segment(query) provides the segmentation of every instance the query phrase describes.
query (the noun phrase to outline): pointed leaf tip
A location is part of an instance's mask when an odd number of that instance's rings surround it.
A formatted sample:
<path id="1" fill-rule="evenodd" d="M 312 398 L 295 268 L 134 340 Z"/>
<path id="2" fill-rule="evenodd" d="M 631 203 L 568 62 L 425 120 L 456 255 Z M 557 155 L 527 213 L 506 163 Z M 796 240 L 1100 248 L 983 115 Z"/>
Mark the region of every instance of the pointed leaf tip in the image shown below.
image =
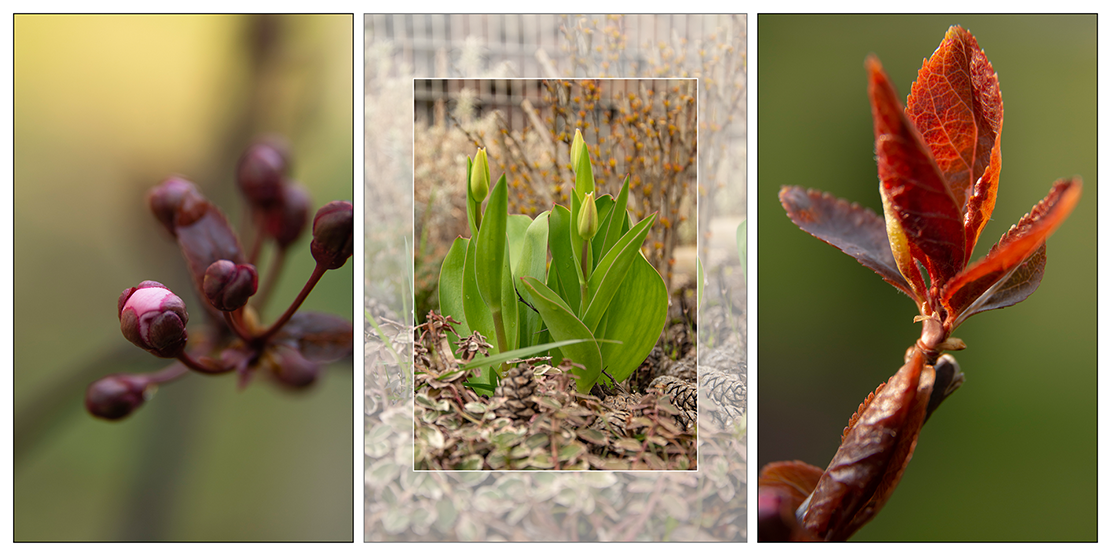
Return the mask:
<path id="1" fill-rule="evenodd" d="M 901 233 L 891 236 L 892 249 L 903 275 L 909 280 L 915 280 L 917 269 L 910 257 L 924 265 L 935 288 L 939 287 L 960 270 L 965 262 L 965 237 L 962 217 L 958 207 L 919 131 L 904 112 L 893 87 L 878 60 L 871 55 L 866 63 L 869 73 L 869 95 L 872 106 L 877 163 L 888 228 Z M 898 256 L 909 253 L 909 257 Z"/>

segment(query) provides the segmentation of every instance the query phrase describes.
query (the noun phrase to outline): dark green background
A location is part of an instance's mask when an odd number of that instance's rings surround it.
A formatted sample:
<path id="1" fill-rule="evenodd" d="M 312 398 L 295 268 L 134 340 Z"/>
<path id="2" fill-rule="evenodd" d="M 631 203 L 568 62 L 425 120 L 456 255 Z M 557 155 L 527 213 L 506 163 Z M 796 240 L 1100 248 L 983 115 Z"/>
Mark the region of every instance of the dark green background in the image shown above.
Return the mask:
<path id="1" fill-rule="evenodd" d="M 875 520 L 853 538 L 860 540 L 1095 540 L 1096 529 L 1096 18 L 1091 16 L 760 16 L 758 20 L 758 154 L 759 268 L 758 297 L 759 463 L 796 458 L 824 467 L 837 449 L 842 428 L 865 395 L 895 372 L 920 331 L 913 302 L 849 256 L 799 230 L 788 220 L 776 196 L 781 185 L 792 184 L 823 190 L 881 212 L 864 60 L 869 53 L 878 55 L 904 102 L 923 60 L 937 48 L 950 25 L 961 24 L 975 36 L 998 74 L 1005 109 L 1002 136 L 1003 169 L 994 213 L 972 257 L 977 260 L 1062 177 L 1082 175 L 1084 193 L 1072 215 L 1048 241 L 1046 273 L 1038 291 L 1019 305 L 973 316 L 955 332 L 970 348 L 955 354 L 968 380 L 931 418 L 898 490 Z"/>

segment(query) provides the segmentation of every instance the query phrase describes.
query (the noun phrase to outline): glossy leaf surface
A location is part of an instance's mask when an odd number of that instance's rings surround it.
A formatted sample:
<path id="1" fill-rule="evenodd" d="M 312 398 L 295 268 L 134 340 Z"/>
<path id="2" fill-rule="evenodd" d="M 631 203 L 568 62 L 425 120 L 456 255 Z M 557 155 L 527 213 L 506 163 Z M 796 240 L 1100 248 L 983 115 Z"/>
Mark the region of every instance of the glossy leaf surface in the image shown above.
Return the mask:
<path id="1" fill-rule="evenodd" d="M 869 75 L 869 95 L 872 104 L 877 164 L 889 235 L 896 229 L 906 236 L 906 253 L 895 252 L 900 247 L 894 238 L 891 242 L 894 256 L 904 276 L 910 281 L 918 270 L 904 258 L 906 254 L 924 265 L 934 286 L 938 288 L 961 269 L 965 261 L 965 240 L 961 214 L 954 198 L 920 133 L 904 112 L 893 87 L 876 58 L 870 57 L 866 64 Z"/>
<path id="2" fill-rule="evenodd" d="M 966 263 L 980 233 L 993 211 L 1001 166 L 1000 137 L 1003 119 L 1003 107 L 997 75 L 973 36 L 958 25 L 949 28 L 942 43 L 922 67 L 908 97 L 906 111 L 928 146 L 958 209 L 963 214 L 966 242 Z"/>

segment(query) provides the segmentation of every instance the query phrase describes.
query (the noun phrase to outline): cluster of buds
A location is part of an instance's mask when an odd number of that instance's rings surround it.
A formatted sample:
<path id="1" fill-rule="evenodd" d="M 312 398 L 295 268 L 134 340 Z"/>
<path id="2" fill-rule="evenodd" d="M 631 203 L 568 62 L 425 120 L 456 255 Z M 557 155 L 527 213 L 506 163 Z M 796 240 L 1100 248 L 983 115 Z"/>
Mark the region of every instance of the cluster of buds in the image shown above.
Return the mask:
<path id="1" fill-rule="evenodd" d="M 170 177 L 148 193 L 148 204 L 155 217 L 177 242 L 204 306 L 208 329 L 196 336 L 199 341 L 189 342 L 189 314 L 183 300 L 160 282 L 147 280 L 123 291 L 118 300 L 117 312 L 122 334 L 135 345 L 160 358 L 176 359 L 175 363 L 160 371 L 142 374 L 113 374 L 91 383 L 86 392 L 86 408 L 92 415 L 112 421 L 126 417 L 149 399 L 157 387 L 194 371 L 207 374 L 237 373 L 241 388 L 260 370 L 289 388 L 302 388 L 315 383 L 323 364 L 351 354 L 354 331 L 350 322 L 338 316 L 297 310 L 326 272 L 342 267 L 353 253 L 353 205 L 347 201 L 333 201 L 320 208 L 313 219 L 311 251 L 317 265 L 298 295 L 280 317 L 268 325 L 261 324 L 259 315 L 270 287 L 277 279 L 287 250 L 303 233 L 308 224 L 310 201 L 305 188 L 289 179 L 289 156 L 282 144 L 269 139 L 252 145 L 239 160 L 236 179 L 251 212 L 246 227 L 254 236 L 249 254 L 244 253 L 238 237 L 222 212 L 202 195 L 196 185 L 182 177 Z M 255 263 L 264 243 L 272 242 L 276 251 L 262 291 Z"/>

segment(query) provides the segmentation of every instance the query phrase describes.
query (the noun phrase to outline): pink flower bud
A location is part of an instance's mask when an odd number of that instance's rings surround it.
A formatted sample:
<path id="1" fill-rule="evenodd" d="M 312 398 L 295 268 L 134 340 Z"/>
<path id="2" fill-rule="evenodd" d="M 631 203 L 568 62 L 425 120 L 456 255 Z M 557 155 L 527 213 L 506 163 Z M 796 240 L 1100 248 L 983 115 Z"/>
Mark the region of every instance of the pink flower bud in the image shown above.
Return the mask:
<path id="1" fill-rule="evenodd" d="M 353 249 L 353 207 L 351 203 L 344 201 L 332 201 L 317 211 L 313 224 L 313 240 L 311 244 L 311 252 L 315 260 L 329 269 L 337 269 L 343 266 L 348 258 L 352 257 Z"/>
<path id="2" fill-rule="evenodd" d="M 217 309 L 221 311 L 234 311 L 246 305 L 250 297 L 256 293 L 258 288 L 258 275 L 254 266 L 249 264 L 236 264 L 229 260 L 220 260 L 211 264 L 206 270 L 203 281 L 203 291 L 209 302 Z"/>
<path id="3" fill-rule="evenodd" d="M 90 384 L 86 391 L 85 405 L 90 414 L 108 420 L 118 420 L 127 416 L 143 404 L 148 397 L 150 382 L 146 377 L 138 375 L 117 374 L 104 377 Z"/>
<path id="4" fill-rule="evenodd" d="M 183 301 L 160 283 L 152 281 L 144 281 L 137 286 L 123 291 L 118 302 L 118 314 L 123 335 L 130 341 L 139 347 L 159 357 L 170 358 L 177 357 L 184 349 L 187 340 L 186 325 L 188 321 L 188 315 Z"/>
<path id="5" fill-rule="evenodd" d="M 251 145 L 238 161 L 237 180 L 243 193 L 251 205 L 258 207 L 268 207 L 280 199 L 282 180 L 288 170 L 288 158 L 284 147 L 273 139 Z"/>
<path id="6" fill-rule="evenodd" d="M 286 180 L 282 188 L 282 193 L 279 202 L 265 210 L 264 222 L 266 234 L 274 238 L 280 247 L 286 248 L 298 239 L 308 223 L 309 212 L 311 207 L 311 200 L 307 191 L 304 187 L 290 180 Z"/>
<path id="7" fill-rule="evenodd" d="M 172 177 L 165 180 L 150 190 L 147 197 L 149 207 L 154 215 L 166 228 L 170 233 L 176 237 L 175 229 L 179 222 L 179 212 L 184 216 L 182 224 L 195 219 L 186 217 L 202 209 L 208 203 L 192 182 L 180 177 Z"/>

